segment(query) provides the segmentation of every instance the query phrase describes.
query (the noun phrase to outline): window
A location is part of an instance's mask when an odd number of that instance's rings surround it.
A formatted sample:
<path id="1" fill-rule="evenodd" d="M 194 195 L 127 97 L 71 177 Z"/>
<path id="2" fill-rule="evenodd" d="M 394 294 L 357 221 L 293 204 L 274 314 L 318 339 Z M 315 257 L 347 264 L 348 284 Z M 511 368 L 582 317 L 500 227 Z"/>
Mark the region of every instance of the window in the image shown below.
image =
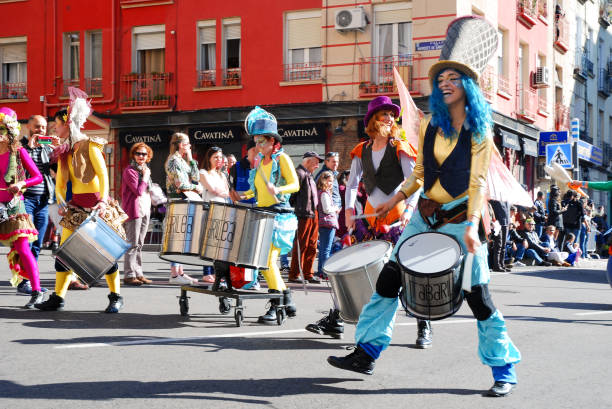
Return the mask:
<path id="1" fill-rule="evenodd" d="M 375 26 L 374 35 L 375 39 L 376 55 L 383 57 L 395 56 L 404 57 L 409 57 L 412 52 L 412 15 L 411 8 L 406 8 L 405 4 L 392 4 L 384 5 L 375 8 Z"/>
<path id="2" fill-rule="evenodd" d="M 0 61 L 2 68 L 0 94 L 0 99 L 15 98 L 25 98 L 27 79 L 26 37 L 14 37 L 10 38 L 0 38 Z"/>
<path id="3" fill-rule="evenodd" d="M 134 28 L 134 48 L 133 69 L 137 72 L 142 74 L 159 73 L 165 72 L 165 26 L 160 25 L 156 26 L 143 26 Z"/>
<path id="4" fill-rule="evenodd" d="M 216 85 L 216 77 L 215 73 L 216 67 L 216 24 L 214 20 L 198 22 L 198 64 L 197 68 L 198 72 L 198 87 L 208 87 Z"/>
<path id="5" fill-rule="evenodd" d="M 291 81 L 296 80 L 317 80 L 321 78 L 321 63 L 322 59 L 321 46 L 321 11 L 309 11 L 307 12 L 297 12 L 287 13 L 285 29 L 286 49 L 285 59 L 286 63 L 285 80 Z"/>
<path id="6" fill-rule="evenodd" d="M 603 130 L 604 122 L 604 112 L 603 110 L 599 110 L 597 129 L 597 140 L 593 142 L 595 146 L 603 146 L 603 138 L 604 132 L 603 134 L 604 128 Z"/>
<path id="7" fill-rule="evenodd" d="M 102 79 L 103 75 L 102 68 L 102 31 L 91 31 L 86 33 L 86 39 L 85 58 L 86 70 L 85 89 L 88 95 L 102 95 Z"/>
<path id="8" fill-rule="evenodd" d="M 240 18 L 223 19 L 223 31 L 222 68 L 224 69 L 223 78 L 223 85 L 228 86 L 241 85 L 241 29 Z"/>
<path id="9" fill-rule="evenodd" d="M 80 36 L 78 32 L 64 34 L 63 51 L 64 49 L 63 58 L 63 74 L 64 82 L 78 86 L 78 82 L 80 77 Z"/>
<path id="10" fill-rule="evenodd" d="M 497 53 L 498 71 L 498 75 L 505 78 L 507 69 L 506 64 L 505 52 L 506 48 L 505 40 L 506 38 L 506 34 L 504 30 L 500 29 L 498 31 L 498 46 Z"/>

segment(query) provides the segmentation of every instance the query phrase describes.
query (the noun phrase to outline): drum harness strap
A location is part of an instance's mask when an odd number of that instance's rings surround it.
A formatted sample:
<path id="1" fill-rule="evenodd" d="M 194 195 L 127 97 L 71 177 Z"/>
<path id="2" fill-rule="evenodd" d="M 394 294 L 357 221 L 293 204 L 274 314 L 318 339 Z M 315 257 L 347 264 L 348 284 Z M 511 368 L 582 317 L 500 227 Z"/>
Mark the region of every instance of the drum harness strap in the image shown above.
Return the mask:
<path id="1" fill-rule="evenodd" d="M 430 199 L 419 197 L 417 206 L 423 219 L 432 230 L 436 230 L 449 223 L 458 224 L 467 220 L 467 202 L 462 203 L 449 210 L 442 210 L 441 208 L 442 204 Z M 432 223 L 430 218 L 435 216 L 436 223 Z"/>

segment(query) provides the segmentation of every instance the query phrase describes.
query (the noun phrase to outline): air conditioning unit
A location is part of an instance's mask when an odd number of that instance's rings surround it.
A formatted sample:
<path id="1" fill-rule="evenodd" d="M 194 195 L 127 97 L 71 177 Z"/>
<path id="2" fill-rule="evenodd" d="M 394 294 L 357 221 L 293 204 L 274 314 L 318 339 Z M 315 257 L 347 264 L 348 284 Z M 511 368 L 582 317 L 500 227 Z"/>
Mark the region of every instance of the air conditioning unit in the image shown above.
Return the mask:
<path id="1" fill-rule="evenodd" d="M 358 7 L 360 8 L 344 9 L 338 10 L 335 15 L 335 29 L 339 31 L 346 31 L 359 30 L 363 31 L 367 24 L 367 19 L 365 11 L 362 7 Z"/>
<path id="2" fill-rule="evenodd" d="M 536 88 L 542 88 L 550 86 L 550 71 L 548 67 L 537 67 L 535 72 L 533 75 L 533 86 Z"/>

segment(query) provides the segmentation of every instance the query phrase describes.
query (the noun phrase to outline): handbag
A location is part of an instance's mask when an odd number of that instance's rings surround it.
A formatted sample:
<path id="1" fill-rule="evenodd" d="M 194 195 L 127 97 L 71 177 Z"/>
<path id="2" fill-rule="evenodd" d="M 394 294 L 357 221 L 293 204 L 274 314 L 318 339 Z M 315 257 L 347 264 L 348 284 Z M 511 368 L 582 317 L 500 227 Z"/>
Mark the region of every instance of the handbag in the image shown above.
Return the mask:
<path id="1" fill-rule="evenodd" d="M 154 206 L 156 206 L 167 203 L 167 198 L 163 192 L 163 191 L 160 186 L 156 183 L 152 183 L 150 188 L 150 192 L 151 202 Z"/>
<path id="2" fill-rule="evenodd" d="M 339 227 L 338 220 L 336 214 L 325 213 L 324 216 L 319 218 L 319 227 L 334 229 L 338 229 Z"/>

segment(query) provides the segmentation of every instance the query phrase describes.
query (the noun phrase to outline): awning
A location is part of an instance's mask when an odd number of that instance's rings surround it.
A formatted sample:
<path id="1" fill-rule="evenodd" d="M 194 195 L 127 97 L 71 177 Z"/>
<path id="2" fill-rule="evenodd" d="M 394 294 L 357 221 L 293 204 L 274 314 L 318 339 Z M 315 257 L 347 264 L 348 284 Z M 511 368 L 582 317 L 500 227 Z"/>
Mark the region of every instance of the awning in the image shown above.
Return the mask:
<path id="1" fill-rule="evenodd" d="M 524 154 L 529 156 L 536 157 L 538 156 L 538 142 L 530 139 L 522 138 L 523 148 Z"/>
<path id="2" fill-rule="evenodd" d="M 522 149 L 521 148 L 518 135 L 511 132 L 506 131 L 502 129 L 498 128 L 500 133 L 502 137 L 502 146 L 512 149 L 516 151 L 520 151 Z M 537 148 L 536 151 L 537 153 Z"/>

